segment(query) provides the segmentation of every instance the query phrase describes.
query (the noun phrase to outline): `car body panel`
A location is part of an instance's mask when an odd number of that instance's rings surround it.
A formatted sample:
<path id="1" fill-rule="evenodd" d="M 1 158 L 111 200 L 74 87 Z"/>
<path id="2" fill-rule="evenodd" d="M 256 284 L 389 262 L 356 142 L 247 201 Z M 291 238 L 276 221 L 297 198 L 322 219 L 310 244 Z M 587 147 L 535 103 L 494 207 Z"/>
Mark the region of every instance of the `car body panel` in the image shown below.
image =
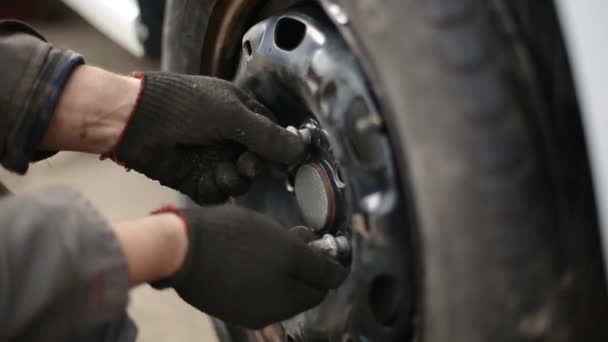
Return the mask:
<path id="1" fill-rule="evenodd" d="M 95 27 L 131 53 L 138 57 L 143 57 L 145 53 L 144 47 L 140 38 L 142 26 L 138 24 L 138 20 L 140 12 L 139 7 L 136 0 L 61 0 L 78 13 Z"/>
<path id="2" fill-rule="evenodd" d="M 568 0 L 556 0 L 561 25 L 564 33 L 576 86 L 590 159 L 604 253 L 604 264 L 608 265 L 608 134 L 603 130 L 608 130 L 608 25 L 606 21 L 608 13 L 608 3 L 604 0 L 588 0 L 583 2 Z"/>

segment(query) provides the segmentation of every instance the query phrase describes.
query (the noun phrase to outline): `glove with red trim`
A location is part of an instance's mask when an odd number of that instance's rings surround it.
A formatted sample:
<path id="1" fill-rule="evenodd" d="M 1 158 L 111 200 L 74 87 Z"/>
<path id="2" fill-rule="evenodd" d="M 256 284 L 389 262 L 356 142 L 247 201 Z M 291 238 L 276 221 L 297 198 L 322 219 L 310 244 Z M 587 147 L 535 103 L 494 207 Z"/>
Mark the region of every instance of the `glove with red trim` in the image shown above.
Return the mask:
<path id="1" fill-rule="evenodd" d="M 188 303 L 206 313 L 231 323 L 255 329 L 286 319 L 313 307 L 321 302 L 329 290 L 337 288 L 347 276 L 347 270 L 336 262 L 308 247 L 306 243 L 314 238 L 314 234 L 305 229 L 288 229 L 269 217 L 248 209 L 229 205 L 225 206 L 178 210 L 170 207 L 156 212 L 172 212 L 178 215 L 187 223 L 189 238 L 189 250 L 182 268 L 172 277 L 153 284 L 157 288 L 172 287 Z"/>
<path id="2" fill-rule="evenodd" d="M 118 145 L 106 155 L 122 165 L 142 173 L 166 186 L 173 188 L 189 196 L 199 204 L 219 203 L 231 196 L 242 195 L 248 188 L 250 183 L 260 172 L 261 159 L 280 164 L 289 164 L 300 159 L 307 148 L 300 138 L 272 122 L 268 117 L 267 109 L 233 84 L 223 80 L 200 76 L 189 76 L 159 72 L 133 74 L 142 80 L 140 97 L 129 122 Z"/>

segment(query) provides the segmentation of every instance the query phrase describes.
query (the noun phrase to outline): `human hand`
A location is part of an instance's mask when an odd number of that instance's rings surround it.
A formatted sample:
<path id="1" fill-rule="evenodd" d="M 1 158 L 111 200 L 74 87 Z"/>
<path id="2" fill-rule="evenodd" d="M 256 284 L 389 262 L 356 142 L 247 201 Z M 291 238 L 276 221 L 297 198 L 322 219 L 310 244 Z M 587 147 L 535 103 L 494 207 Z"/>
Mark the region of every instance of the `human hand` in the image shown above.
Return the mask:
<path id="1" fill-rule="evenodd" d="M 323 300 L 329 290 L 337 288 L 347 275 L 346 269 L 336 262 L 308 247 L 301 230 L 288 230 L 270 217 L 244 208 L 229 205 L 224 206 L 178 210 L 166 209 L 159 212 L 175 212 L 187 222 L 189 233 L 189 250 L 182 268 L 174 276 L 153 285 L 160 288 L 173 287 L 185 301 L 204 312 L 231 323 L 255 329 L 289 318 L 318 304 Z"/>
<path id="2" fill-rule="evenodd" d="M 189 196 L 199 204 L 221 203 L 231 196 L 237 196 L 246 192 L 252 180 L 257 177 L 261 169 L 261 159 L 276 163 L 289 164 L 298 160 L 305 153 L 306 147 L 299 137 L 272 122 L 267 116 L 268 110 L 233 84 L 223 80 L 200 76 L 188 76 L 158 72 L 139 74 L 143 84 L 140 97 L 130 120 L 118 144 L 108 155 L 118 162 Z"/>

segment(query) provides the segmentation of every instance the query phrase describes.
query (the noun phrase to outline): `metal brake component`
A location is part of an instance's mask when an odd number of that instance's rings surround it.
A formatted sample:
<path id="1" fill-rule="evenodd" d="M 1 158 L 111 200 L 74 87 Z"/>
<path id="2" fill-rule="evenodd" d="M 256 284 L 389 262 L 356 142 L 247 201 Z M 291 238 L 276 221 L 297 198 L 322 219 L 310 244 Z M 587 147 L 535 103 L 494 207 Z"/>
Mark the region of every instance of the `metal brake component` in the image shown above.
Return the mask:
<path id="1" fill-rule="evenodd" d="M 337 164 L 331 152 L 331 148 L 325 132 L 314 122 L 307 122 L 298 131 L 294 128 L 287 128 L 292 132 L 297 131 L 300 136 L 309 141 L 309 153 L 306 159 L 302 164 L 294 166 L 292 170 L 294 191 L 298 208 L 305 224 L 318 233 L 326 232 L 336 233 L 345 221 L 345 198 L 344 191 L 345 185 L 338 176 Z"/>
<path id="2" fill-rule="evenodd" d="M 349 239 L 345 236 L 339 236 L 335 237 L 329 234 L 325 234 L 321 239 L 313 241 L 308 244 L 311 248 L 315 249 L 333 258 L 340 260 L 344 260 L 350 257 L 351 249 Z"/>
<path id="3" fill-rule="evenodd" d="M 294 187 L 297 201 L 300 211 L 305 223 L 314 230 L 318 231 L 326 227 L 329 223 L 333 221 L 335 214 L 335 204 L 334 193 L 331 182 L 326 172 L 321 165 L 314 163 L 310 163 L 302 166 L 297 170 Z"/>

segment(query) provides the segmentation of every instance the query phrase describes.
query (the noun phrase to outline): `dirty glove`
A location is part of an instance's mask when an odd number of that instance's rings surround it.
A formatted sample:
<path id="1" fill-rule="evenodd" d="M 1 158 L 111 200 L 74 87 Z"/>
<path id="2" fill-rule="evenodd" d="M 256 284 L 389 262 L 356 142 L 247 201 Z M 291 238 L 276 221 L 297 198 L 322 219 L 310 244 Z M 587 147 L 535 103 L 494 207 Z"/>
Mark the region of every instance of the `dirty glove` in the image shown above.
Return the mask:
<path id="1" fill-rule="evenodd" d="M 257 156 L 265 160 L 277 163 L 288 164 L 298 160 L 305 152 L 306 147 L 298 137 L 272 122 L 267 116 L 268 112 L 264 107 L 234 85 L 226 81 L 202 76 L 189 76 L 158 72 L 133 74 L 142 79 L 142 89 L 137 105 L 117 147 L 107 155 L 124 166 L 142 173 L 166 186 L 173 188 L 187 195 L 200 204 L 218 203 L 225 201 L 229 197 L 243 194 L 248 188 L 250 181 L 259 174 L 261 162 Z"/>
<path id="2" fill-rule="evenodd" d="M 345 279 L 346 271 L 341 265 L 309 248 L 303 240 L 301 231 L 290 231 L 271 218 L 245 208 L 229 205 L 216 207 L 186 209 L 177 212 L 187 223 L 189 231 L 189 249 L 183 267 L 175 276 L 152 285 L 158 288 L 173 287 L 185 301 L 204 312 L 233 324 L 255 329 L 289 318 L 320 303 L 330 289 L 334 289 Z M 158 212 L 174 211 L 169 208 Z"/>

